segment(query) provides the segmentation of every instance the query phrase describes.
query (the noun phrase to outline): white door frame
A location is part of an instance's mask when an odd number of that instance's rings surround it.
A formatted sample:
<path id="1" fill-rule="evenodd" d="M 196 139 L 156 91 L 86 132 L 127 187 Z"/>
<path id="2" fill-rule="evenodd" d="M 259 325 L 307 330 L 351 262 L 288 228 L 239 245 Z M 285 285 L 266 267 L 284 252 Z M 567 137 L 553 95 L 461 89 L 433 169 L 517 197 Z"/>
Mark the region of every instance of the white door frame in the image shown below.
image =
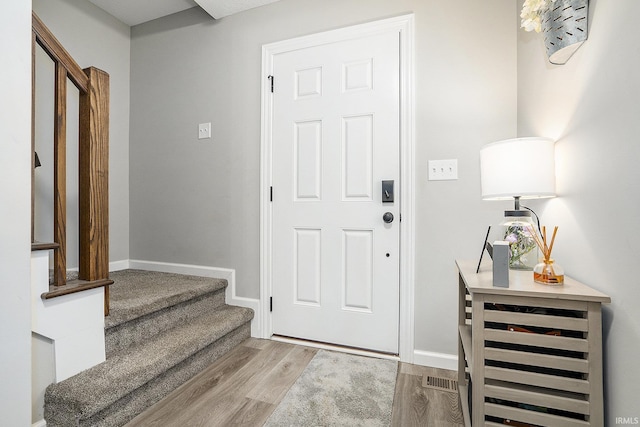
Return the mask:
<path id="1" fill-rule="evenodd" d="M 264 45 L 262 49 L 262 85 L 261 94 L 262 106 L 261 129 L 261 187 L 260 210 L 261 233 L 260 240 L 260 308 L 259 321 L 262 338 L 271 338 L 273 330 L 269 305 L 272 286 L 272 208 L 270 200 L 270 188 L 272 184 L 272 131 L 273 109 L 271 90 L 271 81 L 267 78 L 273 74 L 273 56 L 295 50 L 397 30 L 400 34 L 400 198 L 401 223 L 400 228 L 400 258 L 399 357 L 402 362 L 413 363 L 414 344 L 415 235 L 415 173 L 414 156 L 415 148 L 414 125 L 414 14 L 401 16 Z M 277 91 L 277 75 L 274 85 Z"/>

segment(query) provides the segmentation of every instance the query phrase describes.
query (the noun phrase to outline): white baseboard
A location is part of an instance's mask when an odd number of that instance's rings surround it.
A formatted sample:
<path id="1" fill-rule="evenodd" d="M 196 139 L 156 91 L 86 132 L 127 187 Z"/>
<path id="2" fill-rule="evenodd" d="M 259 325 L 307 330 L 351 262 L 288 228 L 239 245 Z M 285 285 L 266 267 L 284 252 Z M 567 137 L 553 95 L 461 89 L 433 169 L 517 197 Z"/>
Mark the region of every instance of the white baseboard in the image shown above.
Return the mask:
<path id="1" fill-rule="evenodd" d="M 458 359 L 457 355 L 424 351 L 422 350 L 414 350 L 414 358 L 413 363 L 417 365 L 433 367 L 437 368 L 457 371 L 458 367 Z"/>
<path id="2" fill-rule="evenodd" d="M 261 307 L 260 301 L 256 299 L 237 296 L 236 291 L 235 270 L 224 268 L 183 264 L 148 261 L 138 260 L 126 260 L 126 265 L 123 269 L 127 268 L 181 274 L 195 275 L 196 276 L 226 279 L 228 283 L 225 295 L 225 300 L 227 304 L 250 308 L 254 310 L 254 317 L 251 323 L 251 337 L 260 338 L 262 332 L 260 311 Z M 125 261 L 119 261 L 112 264 L 125 265 Z"/>
<path id="3" fill-rule="evenodd" d="M 126 259 L 127 260 L 122 260 L 110 262 L 109 265 L 109 271 L 119 271 L 124 270 L 130 268 L 130 260 Z M 69 267 L 68 266 L 67 271 L 72 271 L 77 272 L 79 271 L 79 267 Z"/>
<path id="4" fill-rule="evenodd" d="M 219 278 L 229 280 L 229 286 L 232 286 L 232 280 L 236 271 L 232 269 L 185 264 L 172 263 L 137 260 L 128 260 L 128 268 L 161 272 L 192 275 L 204 277 Z"/>
<path id="5" fill-rule="evenodd" d="M 109 265 L 109 271 L 119 271 L 127 269 L 131 268 L 130 267 L 130 260 L 126 259 L 127 260 L 122 260 L 110 262 Z"/>
<path id="6" fill-rule="evenodd" d="M 37 421 L 34 423 L 32 423 L 32 427 L 46 427 L 47 425 L 45 420 L 43 419 L 38 421 Z"/>

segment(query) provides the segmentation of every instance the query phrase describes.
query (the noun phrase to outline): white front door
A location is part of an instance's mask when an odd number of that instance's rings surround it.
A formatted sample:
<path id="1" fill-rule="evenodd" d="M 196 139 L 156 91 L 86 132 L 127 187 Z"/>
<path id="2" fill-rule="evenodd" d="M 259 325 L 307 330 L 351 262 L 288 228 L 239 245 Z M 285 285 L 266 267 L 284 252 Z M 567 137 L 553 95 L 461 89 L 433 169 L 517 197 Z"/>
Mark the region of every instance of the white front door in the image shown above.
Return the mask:
<path id="1" fill-rule="evenodd" d="M 274 82 L 272 128 L 272 329 L 274 334 L 397 354 L 399 326 L 399 262 L 400 198 L 399 107 L 400 77 L 399 32 L 388 31 L 381 34 L 334 42 L 278 54 L 273 59 Z M 383 202 L 382 180 L 394 180 L 393 202 Z M 382 216 L 389 211 L 394 221 L 385 222 Z"/>

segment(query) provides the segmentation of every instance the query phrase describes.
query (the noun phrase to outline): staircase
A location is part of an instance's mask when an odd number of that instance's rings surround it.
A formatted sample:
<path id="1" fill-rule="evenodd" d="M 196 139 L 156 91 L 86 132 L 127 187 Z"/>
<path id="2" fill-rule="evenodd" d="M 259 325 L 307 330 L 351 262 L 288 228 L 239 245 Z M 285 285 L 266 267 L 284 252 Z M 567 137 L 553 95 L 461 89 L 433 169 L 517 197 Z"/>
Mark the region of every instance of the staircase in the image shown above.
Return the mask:
<path id="1" fill-rule="evenodd" d="M 122 426 L 250 336 L 250 323 L 253 316 L 253 310 L 224 304 L 227 280 L 136 270 L 125 270 L 111 273 L 109 278 L 115 281 L 110 290 L 111 307 L 109 316 L 105 318 L 105 333 L 106 361 L 61 382 L 48 386 L 45 395 L 45 418 L 48 427 L 63 426 Z"/>

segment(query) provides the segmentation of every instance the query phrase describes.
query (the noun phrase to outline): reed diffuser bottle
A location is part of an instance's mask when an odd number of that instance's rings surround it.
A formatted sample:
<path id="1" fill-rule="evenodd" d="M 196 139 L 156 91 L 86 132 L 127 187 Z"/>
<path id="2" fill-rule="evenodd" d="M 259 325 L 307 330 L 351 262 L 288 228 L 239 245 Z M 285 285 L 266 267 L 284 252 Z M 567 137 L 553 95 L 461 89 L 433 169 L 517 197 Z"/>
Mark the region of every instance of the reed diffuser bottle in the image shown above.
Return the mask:
<path id="1" fill-rule="evenodd" d="M 533 272 L 534 281 L 538 283 L 550 285 L 559 285 L 564 283 L 564 272 L 563 268 L 556 264 L 551 257 L 551 252 L 553 247 L 558 228 L 557 225 L 554 230 L 549 244 L 547 238 L 546 227 L 542 227 L 542 235 L 540 238 L 533 228 L 530 230 L 543 255 L 543 261 L 539 263 L 534 267 Z"/>
<path id="2" fill-rule="evenodd" d="M 562 267 L 555 264 L 553 259 L 546 259 L 542 262 L 537 264 L 534 268 L 533 273 L 535 282 L 545 284 L 564 284 L 564 271 Z"/>

